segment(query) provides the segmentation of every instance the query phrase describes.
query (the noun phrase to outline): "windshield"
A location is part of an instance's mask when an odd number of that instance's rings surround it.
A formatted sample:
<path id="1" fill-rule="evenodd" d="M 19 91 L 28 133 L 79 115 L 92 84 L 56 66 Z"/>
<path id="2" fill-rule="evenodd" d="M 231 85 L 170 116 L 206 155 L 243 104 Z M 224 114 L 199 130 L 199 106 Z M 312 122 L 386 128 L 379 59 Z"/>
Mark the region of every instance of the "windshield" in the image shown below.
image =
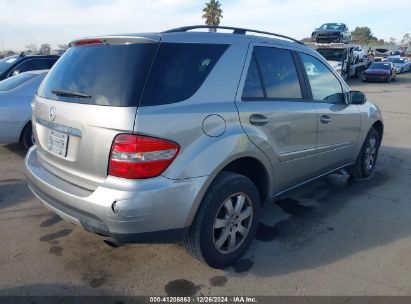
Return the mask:
<path id="1" fill-rule="evenodd" d="M 13 76 L 2 81 L 0 81 L 0 91 L 7 91 L 11 90 L 24 83 L 35 77 L 35 74 L 27 73 L 23 73 L 15 76 Z"/>
<path id="2" fill-rule="evenodd" d="M 404 63 L 405 61 L 404 59 L 396 58 L 389 58 L 385 61 L 396 63 Z"/>
<path id="3" fill-rule="evenodd" d="M 382 69 L 389 70 L 391 67 L 391 65 L 387 63 L 383 63 L 379 62 L 381 63 L 372 63 L 370 67 L 368 68 L 371 69 Z"/>
<path id="4" fill-rule="evenodd" d="M 324 24 L 318 29 L 323 30 L 342 30 L 344 29 L 344 25 L 335 23 L 328 23 Z"/>
<path id="5" fill-rule="evenodd" d="M 68 49 L 51 70 L 39 88 L 38 95 L 42 97 L 66 102 L 108 106 L 137 106 L 142 92 L 149 68 L 151 64 L 158 45 L 157 43 L 144 43 L 140 44 L 106 45 L 75 46 Z"/>
<path id="6" fill-rule="evenodd" d="M 15 63 L 18 58 L 17 56 L 10 56 L 12 57 L 7 57 L 3 59 L 0 60 L 0 75 L 1 75 L 10 67 Z"/>
<path id="7" fill-rule="evenodd" d="M 341 62 L 343 59 L 344 54 L 344 50 L 340 49 L 317 49 L 318 53 L 319 53 L 327 60 L 333 61 L 337 61 Z"/>

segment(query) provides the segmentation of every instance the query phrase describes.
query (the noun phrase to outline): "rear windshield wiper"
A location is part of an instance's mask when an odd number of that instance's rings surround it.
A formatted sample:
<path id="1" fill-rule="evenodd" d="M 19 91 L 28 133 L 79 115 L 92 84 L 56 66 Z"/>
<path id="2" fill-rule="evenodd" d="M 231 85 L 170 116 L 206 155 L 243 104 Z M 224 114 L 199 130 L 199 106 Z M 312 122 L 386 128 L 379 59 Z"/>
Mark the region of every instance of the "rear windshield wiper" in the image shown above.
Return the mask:
<path id="1" fill-rule="evenodd" d="M 69 97 L 90 98 L 92 97 L 92 96 L 82 93 L 69 91 L 65 90 L 55 89 L 56 90 L 51 90 L 52 93 L 58 96 Z"/>

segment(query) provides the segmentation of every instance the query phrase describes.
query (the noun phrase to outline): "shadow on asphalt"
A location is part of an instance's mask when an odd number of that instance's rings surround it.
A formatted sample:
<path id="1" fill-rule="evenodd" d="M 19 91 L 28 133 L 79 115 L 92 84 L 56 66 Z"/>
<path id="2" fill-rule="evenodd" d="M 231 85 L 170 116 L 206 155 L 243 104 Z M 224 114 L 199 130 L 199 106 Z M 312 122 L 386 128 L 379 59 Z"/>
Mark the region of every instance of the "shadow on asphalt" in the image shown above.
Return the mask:
<path id="1" fill-rule="evenodd" d="M 25 180 L 15 179 L 8 179 L 4 180 L 0 180 L 0 215 L 3 213 L 1 210 L 2 209 L 21 203 L 25 201 L 33 196 L 29 189 Z"/>
<path id="2" fill-rule="evenodd" d="M 12 144 L 8 144 L 4 146 L 6 149 L 13 153 L 18 155 L 22 158 L 24 158 L 26 156 L 27 150 L 25 150 L 23 146 L 19 143 L 14 143 Z"/>
<path id="3" fill-rule="evenodd" d="M 250 260 L 248 271 L 256 275 L 265 276 L 287 274 L 305 269 L 314 268 L 340 260 L 371 248 L 382 246 L 411 235 L 411 206 L 409 202 L 411 181 L 411 151 L 407 149 L 395 148 L 383 146 L 380 153 L 375 174 L 371 179 L 360 181 L 350 179 L 344 187 L 332 187 L 323 180 L 319 180 L 288 193 L 285 199 L 281 199 L 273 204 L 289 214 L 288 218 L 260 226 L 264 231 L 256 236 L 260 241 L 255 242 L 244 260 Z M 291 205 L 286 210 L 284 204 L 287 200 Z M 272 235 L 264 239 L 264 234 Z"/>

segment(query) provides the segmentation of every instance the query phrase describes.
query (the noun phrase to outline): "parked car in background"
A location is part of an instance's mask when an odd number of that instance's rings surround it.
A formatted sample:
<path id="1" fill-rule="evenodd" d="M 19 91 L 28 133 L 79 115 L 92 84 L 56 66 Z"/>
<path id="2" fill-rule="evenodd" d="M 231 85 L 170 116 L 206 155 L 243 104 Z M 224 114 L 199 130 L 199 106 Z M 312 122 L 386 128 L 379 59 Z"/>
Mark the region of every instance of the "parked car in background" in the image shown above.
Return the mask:
<path id="1" fill-rule="evenodd" d="M 318 43 L 328 43 L 335 42 L 346 43 L 350 42 L 351 38 L 351 33 L 348 28 L 344 23 L 326 23 L 313 31 L 312 36 L 313 40 Z"/>
<path id="2" fill-rule="evenodd" d="M 364 60 L 365 54 L 365 53 L 359 44 L 354 47 L 353 54 L 355 57 L 355 63 L 357 63 Z"/>
<path id="3" fill-rule="evenodd" d="M 56 55 L 27 55 L 23 54 L 10 56 L 0 60 L 0 81 L 7 78 L 18 74 L 24 72 L 35 70 L 43 70 L 50 69 L 54 64 L 60 57 Z"/>
<path id="4" fill-rule="evenodd" d="M 0 143 L 11 143 L 20 142 L 27 150 L 33 143 L 32 129 L 31 120 L 32 112 L 31 103 L 36 92 L 41 82 L 47 74 L 48 70 L 41 70 L 37 71 L 24 72 L 20 74 L 10 77 L 0 82 Z"/>
<path id="5" fill-rule="evenodd" d="M 411 58 L 411 50 L 407 51 L 404 51 L 402 55 L 401 53 L 401 57 L 410 58 Z"/>
<path id="6" fill-rule="evenodd" d="M 259 223 L 262 204 L 299 185 L 345 167 L 353 177 L 369 177 L 373 174 L 383 133 L 382 118 L 378 107 L 367 100 L 365 94 L 351 90 L 320 54 L 295 39 L 270 33 L 230 27 L 193 26 L 169 30 L 161 33 L 99 36 L 75 40 L 43 81 L 33 101 L 33 119 L 35 143 L 26 156 L 25 161 L 29 187 L 45 206 L 88 231 L 124 242 L 183 242 L 188 251 L 196 258 L 212 267 L 225 268 L 239 260 L 252 242 Z M 232 34 L 201 31 L 206 28 L 232 30 Z"/>
<path id="7" fill-rule="evenodd" d="M 396 73 L 398 74 L 409 71 L 411 66 L 411 60 L 407 58 L 402 58 L 399 56 L 389 56 L 391 57 L 387 57 L 385 61 L 388 62 L 390 62 L 394 64 Z"/>
<path id="8" fill-rule="evenodd" d="M 392 54 L 388 49 L 382 48 L 376 48 L 374 54 L 374 60 L 375 62 L 379 62 L 383 61 L 389 56 Z"/>
<path id="9" fill-rule="evenodd" d="M 396 73 L 394 65 L 390 62 L 375 62 L 370 65 L 366 71 L 364 71 L 362 80 L 365 81 L 383 81 L 390 82 L 396 78 Z"/>

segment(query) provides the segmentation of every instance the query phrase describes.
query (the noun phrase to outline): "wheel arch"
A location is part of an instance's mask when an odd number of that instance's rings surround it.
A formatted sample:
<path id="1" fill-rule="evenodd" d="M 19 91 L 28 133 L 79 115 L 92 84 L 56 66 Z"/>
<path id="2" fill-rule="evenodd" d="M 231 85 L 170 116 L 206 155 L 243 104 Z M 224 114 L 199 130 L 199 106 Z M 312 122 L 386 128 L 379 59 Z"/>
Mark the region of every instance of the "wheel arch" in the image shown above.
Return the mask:
<path id="1" fill-rule="evenodd" d="M 379 135 L 379 144 L 380 146 L 382 141 L 384 128 L 383 124 L 380 120 L 378 120 L 371 126 L 376 129 Z"/>
<path id="2" fill-rule="evenodd" d="M 249 178 L 255 185 L 260 195 L 261 201 L 262 204 L 270 198 L 274 188 L 274 174 L 271 164 L 264 154 L 263 159 L 255 155 L 247 155 L 241 154 L 231 158 L 222 164 L 210 175 L 202 188 L 199 192 L 194 202 L 189 216 L 187 220 L 186 226 L 190 226 L 201 207 L 203 200 L 217 176 L 222 172 L 227 171 L 243 175 Z"/>

